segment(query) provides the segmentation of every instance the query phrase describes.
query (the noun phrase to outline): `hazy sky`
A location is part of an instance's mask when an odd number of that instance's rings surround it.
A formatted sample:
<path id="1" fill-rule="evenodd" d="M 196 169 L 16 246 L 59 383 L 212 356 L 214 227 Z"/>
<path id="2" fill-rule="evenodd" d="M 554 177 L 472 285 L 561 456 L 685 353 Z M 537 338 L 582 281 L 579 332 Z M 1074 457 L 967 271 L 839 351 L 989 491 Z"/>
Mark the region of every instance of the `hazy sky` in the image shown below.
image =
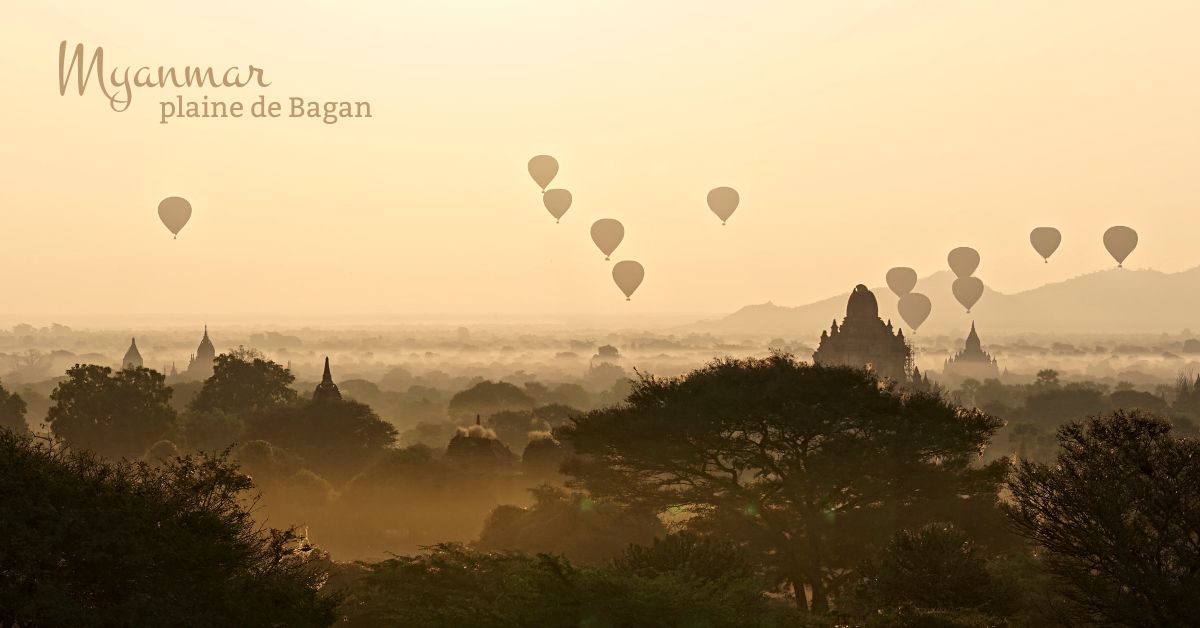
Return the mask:
<path id="1" fill-rule="evenodd" d="M 944 268 L 947 250 L 969 244 L 983 254 L 978 276 L 998 291 L 1015 291 L 1111 266 L 1099 237 L 1113 223 L 1136 227 L 1142 243 L 1127 265 L 1173 271 L 1196 266 L 1200 157 L 1200 4 L 1193 2 L 1062 1 L 796 2 L 334 1 L 80 2 L 15 0 L 0 8 L 0 61 L 6 97 L 0 109 L 4 285 L 0 319 L 38 315 L 39 321 L 176 313 L 205 319 L 233 314 L 523 316 L 701 314 L 769 300 L 793 306 L 847 290 L 857 283 L 880 284 L 891 265 L 914 266 L 922 276 Z M 58 93 L 58 45 L 61 40 L 104 48 L 107 65 L 256 65 L 273 84 L 268 89 L 139 89 L 128 112 L 114 113 L 94 87 L 83 97 Z M 374 118 L 327 125 L 308 119 L 180 120 L 158 125 L 159 100 L 184 97 L 252 101 L 256 98 L 370 101 Z M 587 233 L 602 216 L 620 219 L 628 233 L 613 258 L 642 261 L 647 277 L 631 303 L 624 300 Z M 554 223 L 524 168 L 540 152 L 556 156 L 562 167 L 553 187 L 570 188 L 576 201 L 560 225 Z M 172 194 L 189 198 L 196 213 L 176 241 L 158 221 L 156 204 Z M 706 209 L 706 191 L 725 184 L 741 191 L 742 204 L 726 227 Z M 1040 224 L 1060 227 L 1065 241 L 1048 266 L 1030 249 L 1027 232 Z"/>

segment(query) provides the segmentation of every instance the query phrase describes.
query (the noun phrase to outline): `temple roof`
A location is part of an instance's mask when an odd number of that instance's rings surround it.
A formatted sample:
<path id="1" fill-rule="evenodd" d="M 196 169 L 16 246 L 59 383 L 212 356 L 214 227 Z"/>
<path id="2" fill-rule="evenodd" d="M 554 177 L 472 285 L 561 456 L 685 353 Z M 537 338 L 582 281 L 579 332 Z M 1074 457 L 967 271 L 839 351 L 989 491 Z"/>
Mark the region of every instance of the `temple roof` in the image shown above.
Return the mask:
<path id="1" fill-rule="evenodd" d="M 875 295 L 864 285 L 858 284 L 850 296 L 847 305 L 847 318 L 864 319 L 873 319 L 878 318 L 878 305 Z"/>
<path id="2" fill-rule="evenodd" d="M 982 353 L 981 342 L 976 330 L 974 322 L 972 322 L 971 329 L 965 343 L 965 350 L 973 353 L 977 352 Z"/>
<path id="3" fill-rule="evenodd" d="M 215 357 L 215 348 L 209 337 L 207 329 L 207 325 L 204 326 L 204 334 L 196 352 L 197 356 Z"/>
<path id="4" fill-rule="evenodd" d="M 314 401 L 333 400 L 341 400 L 340 391 L 332 379 L 329 359 L 326 355 L 322 380 L 318 385 L 314 391 L 313 396 Z"/>
<path id="5" fill-rule="evenodd" d="M 131 344 L 124 357 L 122 360 L 122 367 L 135 366 L 143 366 L 143 359 L 136 345 L 136 338 L 131 338 Z"/>

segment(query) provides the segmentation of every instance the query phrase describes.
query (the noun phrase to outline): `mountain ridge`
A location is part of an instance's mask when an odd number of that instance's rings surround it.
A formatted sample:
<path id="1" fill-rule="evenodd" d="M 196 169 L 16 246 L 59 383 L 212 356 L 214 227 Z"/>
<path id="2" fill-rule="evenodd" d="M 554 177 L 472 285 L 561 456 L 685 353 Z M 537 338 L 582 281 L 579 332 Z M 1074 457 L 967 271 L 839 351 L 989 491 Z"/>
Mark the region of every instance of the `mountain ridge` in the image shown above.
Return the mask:
<path id="1" fill-rule="evenodd" d="M 920 279 L 914 291 L 926 294 L 933 304 L 932 312 L 916 333 L 943 333 L 965 329 L 973 322 L 988 331 L 1002 333 L 1114 333 L 1175 332 L 1200 325 L 1200 265 L 1179 272 L 1167 273 L 1158 270 L 1116 268 L 1100 270 L 1014 293 L 1003 293 L 986 286 L 983 295 L 970 315 L 954 300 L 950 287 L 955 276 L 948 270 L 939 271 Z M 845 314 L 845 305 L 850 293 L 848 291 L 799 306 L 780 306 L 771 302 L 747 305 L 719 319 L 696 322 L 689 330 L 714 333 L 793 336 L 817 334 L 834 320 L 840 320 Z M 869 286 L 879 302 L 881 319 L 891 319 L 907 332 L 911 331 L 896 310 L 897 297 L 885 286 Z"/>

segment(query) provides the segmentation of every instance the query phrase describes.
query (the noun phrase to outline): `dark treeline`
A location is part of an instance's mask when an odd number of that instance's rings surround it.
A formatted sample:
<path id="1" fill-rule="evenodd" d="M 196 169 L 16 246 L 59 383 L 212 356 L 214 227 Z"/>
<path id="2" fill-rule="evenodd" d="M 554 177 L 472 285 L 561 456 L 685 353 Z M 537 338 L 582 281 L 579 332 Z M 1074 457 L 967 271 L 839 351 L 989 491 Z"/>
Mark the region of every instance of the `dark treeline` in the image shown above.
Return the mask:
<path id="1" fill-rule="evenodd" d="M 582 387 L 480 381 L 443 401 L 447 417 L 402 430 L 367 404 L 386 395 L 363 384 L 299 388 L 288 369 L 251 350 L 218 355 L 211 378 L 175 387 L 154 370 L 76 365 L 49 392 L 45 431 L 25 427 L 26 401 L 0 389 L 0 626 L 222 625 L 255 626 L 928 626 L 1189 626 L 1200 610 L 1200 454 L 1190 404 L 1200 405 L 1196 381 L 1183 377 L 1173 396 L 1060 382 L 1052 370 L 1023 386 L 968 381 L 954 392 L 904 390 L 858 370 L 807 365 L 781 353 L 764 359 L 722 359 L 678 378 L 641 377 L 602 402 Z"/>

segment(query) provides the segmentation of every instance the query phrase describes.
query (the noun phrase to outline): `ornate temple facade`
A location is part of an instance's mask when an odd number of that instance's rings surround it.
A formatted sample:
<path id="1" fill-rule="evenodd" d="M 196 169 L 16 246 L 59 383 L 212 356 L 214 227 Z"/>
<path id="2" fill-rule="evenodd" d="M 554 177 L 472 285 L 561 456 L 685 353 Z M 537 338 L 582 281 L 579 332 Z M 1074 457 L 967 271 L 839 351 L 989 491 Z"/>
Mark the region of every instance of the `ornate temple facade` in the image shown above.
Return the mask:
<path id="1" fill-rule="evenodd" d="M 855 287 L 848 300 L 846 314 L 841 327 L 834 321 L 830 330 L 822 332 L 819 347 L 813 355 L 814 362 L 823 365 L 840 365 L 871 370 L 881 377 L 905 384 L 912 384 L 920 375 L 914 372 L 911 347 L 907 343 L 902 330 L 894 330 L 890 320 L 886 323 L 879 318 L 877 299 L 868 288 L 861 284 Z"/>
<path id="2" fill-rule="evenodd" d="M 136 339 L 132 338 L 130 346 L 123 358 L 121 364 L 122 369 L 143 367 L 144 363 L 136 344 Z"/>
<path id="3" fill-rule="evenodd" d="M 971 378 L 981 381 L 1000 377 L 1000 372 L 996 359 L 982 349 L 981 342 L 976 330 L 973 322 L 966 340 L 964 348 L 945 362 L 943 374 L 947 379 L 964 379 Z"/>

